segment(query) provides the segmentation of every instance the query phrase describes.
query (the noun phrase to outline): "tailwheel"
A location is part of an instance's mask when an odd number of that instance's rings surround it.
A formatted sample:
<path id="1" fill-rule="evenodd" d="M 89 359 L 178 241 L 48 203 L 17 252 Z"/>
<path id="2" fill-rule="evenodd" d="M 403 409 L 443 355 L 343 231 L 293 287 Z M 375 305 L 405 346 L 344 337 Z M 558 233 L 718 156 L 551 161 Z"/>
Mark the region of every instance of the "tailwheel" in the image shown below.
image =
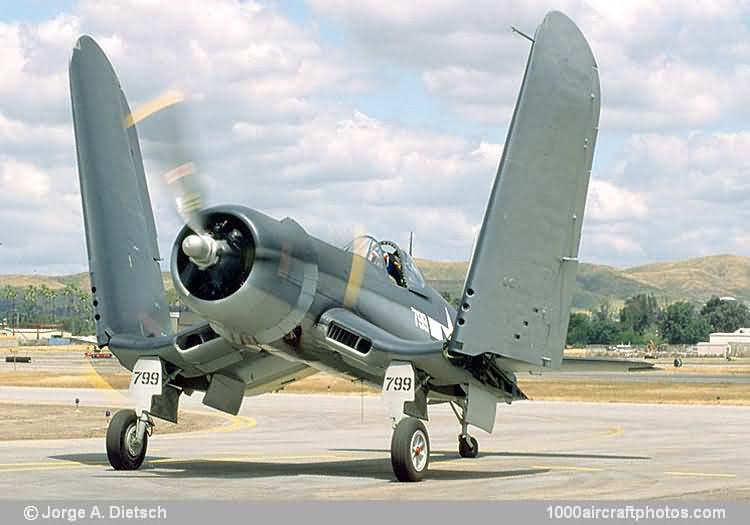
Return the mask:
<path id="1" fill-rule="evenodd" d="M 461 432 L 458 437 L 458 451 L 460 456 L 464 458 L 476 458 L 479 452 L 479 448 L 477 440 L 468 434 L 468 422 L 466 417 L 467 409 L 467 401 L 466 399 L 456 402 L 451 402 L 450 406 L 461 425 Z"/>
<path id="2" fill-rule="evenodd" d="M 134 410 L 120 410 L 114 416 L 110 422 L 107 430 L 106 443 L 107 457 L 112 467 L 116 470 L 136 470 L 142 465 L 147 451 L 148 439 L 152 424 L 146 413 L 140 420 Z"/>
<path id="3" fill-rule="evenodd" d="M 428 434 L 425 426 L 419 419 L 409 417 L 401 420 L 396 426 L 393 433 L 391 444 L 391 461 L 393 470 L 398 480 L 408 482 L 421 481 L 428 468 L 430 447 Z"/>
<path id="4" fill-rule="evenodd" d="M 459 435 L 458 442 L 458 447 L 459 455 L 464 458 L 475 458 L 478 456 L 479 448 L 477 440 L 473 437 L 468 435 Z"/>

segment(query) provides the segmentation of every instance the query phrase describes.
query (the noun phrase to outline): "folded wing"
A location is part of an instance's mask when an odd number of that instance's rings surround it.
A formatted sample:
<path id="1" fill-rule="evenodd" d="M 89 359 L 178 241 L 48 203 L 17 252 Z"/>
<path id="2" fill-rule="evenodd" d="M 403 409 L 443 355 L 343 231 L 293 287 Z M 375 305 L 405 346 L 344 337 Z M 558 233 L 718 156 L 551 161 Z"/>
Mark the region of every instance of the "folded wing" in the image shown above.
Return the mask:
<path id="1" fill-rule="evenodd" d="M 560 12 L 550 12 L 537 29 L 499 168 L 475 247 L 450 348 L 454 352 L 470 355 L 493 354 L 535 365 L 558 368 L 561 363 L 575 278 L 583 215 L 599 119 L 599 80 L 596 62 L 586 40 L 573 22 Z"/>

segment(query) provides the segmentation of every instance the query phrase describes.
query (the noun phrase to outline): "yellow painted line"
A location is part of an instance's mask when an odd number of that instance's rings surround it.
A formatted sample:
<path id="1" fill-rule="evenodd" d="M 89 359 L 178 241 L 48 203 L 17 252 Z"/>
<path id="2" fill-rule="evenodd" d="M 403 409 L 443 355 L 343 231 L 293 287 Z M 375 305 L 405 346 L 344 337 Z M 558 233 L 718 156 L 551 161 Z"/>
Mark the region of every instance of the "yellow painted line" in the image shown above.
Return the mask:
<path id="1" fill-rule="evenodd" d="M 267 462 L 271 463 L 280 461 L 299 460 L 328 459 L 334 460 L 337 459 L 353 459 L 351 458 L 329 454 L 327 455 L 304 455 L 272 456 L 261 455 L 253 456 L 235 456 L 204 458 L 167 458 L 152 460 L 147 460 L 147 463 L 156 464 L 194 463 L 231 462 Z"/>
<path id="2" fill-rule="evenodd" d="M 187 432 L 180 432 L 168 434 L 158 434 L 158 428 L 155 437 L 173 440 L 176 439 L 186 439 L 194 437 L 197 435 L 208 433 L 224 433 L 255 428 L 257 426 L 257 422 L 254 418 L 246 416 L 233 416 L 219 412 L 215 413 L 211 412 L 196 410 L 184 410 L 184 412 L 201 415 L 218 415 L 231 423 L 227 425 L 224 424 L 204 429 Z"/>
<path id="3" fill-rule="evenodd" d="M 454 460 L 442 461 L 435 459 L 431 459 L 430 464 L 430 468 L 436 468 L 445 466 L 462 465 L 466 465 L 467 463 L 466 461 L 458 460 Z"/>
<path id="4" fill-rule="evenodd" d="M 609 430 L 605 433 L 605 437 L 612 438 L 619 437 L 623 435 L 624 433 L 624 429 L 623 427 L 615 426 L 617 427 L 612 427 L 608 429 Z"/>
<path id="5" fill-rule="evenodd" d="M 352 458 L 334 455 L 292 455 L 288 456 L 275 456 L 271 457 L 267 456 L 258 458 L 255 458 L 256 462 L 259 459 L 272 462 L 280 461 L 297 460 L 324 459 L 336 460 L 339 459 L 355 459 L 357 458 Z M 228 461 L 233 459 L 230 458 L 228 459 L 223 459 L 223 461 Z"/>
<path id="6" fill-rule="evenodd" d="M 118 404 L 128 400 L 128 397 L 124 395 L 119 391 L 113 388 L 111 384 L 102 377 L 100 373 L 96 370 L 90 361 L 86 361 L 89 372 L 85 375 L 86 379 L 92 383 L 95 388 L 105 391 L 109 402 L 114 404 Z"/>
<path id="7" fill-rule="evenodd" d="M 147 458 L 144 463 L 153 464 L 163 464 L 174 463 L 189 462 L 193 463 L 202 462 L 207 462 L 211 460 L 203 458 L 199 459 L 191 458 L 180 459 L 174 458 L 167 458 L 151 460 Z"/>
<path id="8" fill-rule="evenodd" d="M 665 471 L 664 474 L 673 476 L 690 477 L 698 477 L 721 478 L 735 478 L 738 476 L 736 474 L 722 473 L 715 473 L 693 472 L 669 471 Z"/>
<path id="9" fill-rule="evenodd" d="M 57 461 L 12 463 L 0 464 L 0 473 L 7 472 L 41 471 L 48 470 L 82 468 L 99 468 L 108 466 L 108 463 L 86 464 L 74 461 L 62 460 Z M 253 428 L 258 424 L 254 418 L 246 416 L 232 416 L 220 413 L 221 416 L 230 421 L 230 425 L 223 425 L 203 430 L 181 434 L 163 434 L 165 438 L 173 439 L 181 437 L 190 437 L 196 434 L 203 433 L 234 432 L 233 431 Z M 150 460 L 146 459 L 146 463 L 175 463 L 189 461 L 225 461 L 221 459 L 217 460 L 205 459 L 200 460 L 190 459 L 176 459 L 170 458 L 159 460 Z M 158 451 L 158 449 L 149 449 L 149 454 Z M 205 413 L 198 411 L 188 411 L 194 413 Z"/>
<path id="10" fill-rule="evenodd" d="M 39 462 L 17 463 L 6 463 L 0 464 L 0 468 L 8 467 L 25 466 L 47 466 L 66 465 L 71 464 L 76 465 L 80 463 L 74 461 L 62 460 L 58 460 L 56 461 Z"/>
<path id="11" fill-rule="evenodd" d="M 129 114 L 125 120 L 125 127 L 130 127 L 157 112 L 163 109 L 185 100 L 184 94 L 178 91 L 169 91 L 146 103 Z"/>
<path id="12" fill-rule="evenodd" d="M 257 422 L 254 418 L 246 416 L 226 416 L 222 415 L 222 417 L 227 417 L 231 421 L 229 425 L 223 425 L 207 429 L 202 432 L 221 433 L 232 432 L 245 429 L 251 429 L 257 427 Z"/>
<path id="13" fill-rule="evenodd" d="M 107 465 L 103 463 L 95 464 L 88 464 L 73 462 L 66 462 L 46 463 L 19 463 L 9 467 L 4 466 L 0 469 L 0 473 L 11 472 L 41 471 L 86 468 L 100 468 Z"/>
<path id="14" fill-rule="evenodd" d="M 600 468 L 584 467 L 566 466 L 538 465 L 533 465 L 529 468 L 535 469 L 558 470 L 570 471 L 591 472 L 600 472 L 604 470 Z"/>

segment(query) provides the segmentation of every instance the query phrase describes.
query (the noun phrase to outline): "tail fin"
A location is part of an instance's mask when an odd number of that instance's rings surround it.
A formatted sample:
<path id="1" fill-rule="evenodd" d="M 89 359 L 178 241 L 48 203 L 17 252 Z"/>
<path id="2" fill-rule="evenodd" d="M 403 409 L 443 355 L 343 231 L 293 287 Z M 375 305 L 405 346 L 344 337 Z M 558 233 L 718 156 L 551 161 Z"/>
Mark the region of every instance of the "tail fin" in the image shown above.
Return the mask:
<path id="1" fill-rule="evenodd" d="M 595 59 L 584 37 L 572 21 L 559 12 L 550 12 L 537 29 L 497 175 L 474 250 L 450 347 L 455 352 L 471 355 L 489 353 L 539 366 L 560 367 L 574 288 L 583 215 L 599 119 L 599 79 Z"/>
<path id="2" fill-rule="evenodd" d="M 157 336 L 169 333 L 169 316 L 160 269 L 156 230 L 135 126 L 125 125 L 130 110 L 115 73 L 105 54 L 91 37 L 83 36 L 76 43 L 69 65 L 70 89 L 77 150 L 77 158 L 98 342 L 103 347 L 114 334 L 131 334 L 145 336 Z"/>

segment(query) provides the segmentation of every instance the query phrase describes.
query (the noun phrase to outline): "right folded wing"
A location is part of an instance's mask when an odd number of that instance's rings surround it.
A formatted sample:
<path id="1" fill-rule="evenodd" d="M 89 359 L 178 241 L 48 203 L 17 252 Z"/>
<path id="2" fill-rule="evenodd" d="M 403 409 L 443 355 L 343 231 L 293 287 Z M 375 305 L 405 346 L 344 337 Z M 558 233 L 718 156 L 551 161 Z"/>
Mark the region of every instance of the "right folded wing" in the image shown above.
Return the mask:
<path id="1" fill-rule="evenodd" d="M 572 21 L 559 12 L 550 12 L 537 30 L 498 171 L 472 258 L 450 347 L 453 352 L 474 356 L 489 353 L 538 366 L 558 368 L 561 363 L 575 278 L 583 215 L 599 119 L 599 81 L 596 63 L 586 40 Z"/>

